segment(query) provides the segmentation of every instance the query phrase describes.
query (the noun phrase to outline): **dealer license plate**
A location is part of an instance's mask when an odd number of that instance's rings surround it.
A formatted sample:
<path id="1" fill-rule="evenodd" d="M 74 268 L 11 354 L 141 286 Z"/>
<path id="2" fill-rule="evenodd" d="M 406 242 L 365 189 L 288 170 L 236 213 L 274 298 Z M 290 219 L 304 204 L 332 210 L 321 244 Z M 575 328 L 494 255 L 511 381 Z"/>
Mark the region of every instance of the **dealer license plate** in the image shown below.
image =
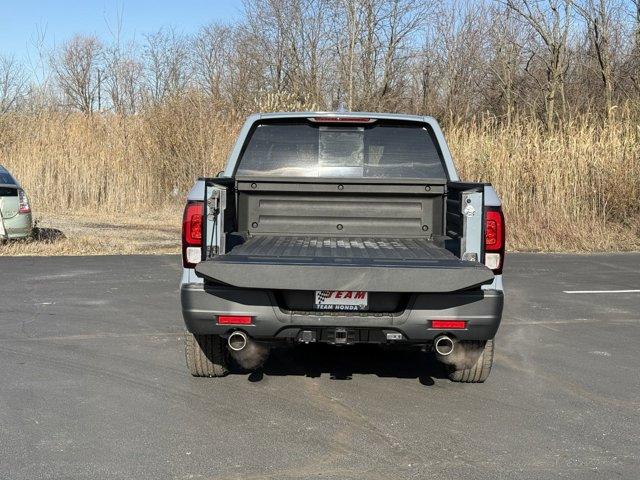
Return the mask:
<path id="1" fill-rule="evenodd" d="M 358 311 L 368 310 L 368 293 L 361 291 L 335 291 L 323 290 L 315 292 L 315 296 L 314 309 L 319 310 Z"/>

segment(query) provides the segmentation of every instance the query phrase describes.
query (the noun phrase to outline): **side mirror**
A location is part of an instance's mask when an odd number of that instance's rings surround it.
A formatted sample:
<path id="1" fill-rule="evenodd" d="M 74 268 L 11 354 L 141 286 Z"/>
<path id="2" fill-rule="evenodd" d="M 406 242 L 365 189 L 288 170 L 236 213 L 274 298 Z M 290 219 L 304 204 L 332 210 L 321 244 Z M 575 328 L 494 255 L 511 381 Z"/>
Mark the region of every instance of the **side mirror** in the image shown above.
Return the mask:
<path id="1" fill-rule="evenodd" d="M 216 175 L 216 177 L 221 177 L 223 175 L 224 171 L 223 169 L 223 171 L 219 171 Z"/>

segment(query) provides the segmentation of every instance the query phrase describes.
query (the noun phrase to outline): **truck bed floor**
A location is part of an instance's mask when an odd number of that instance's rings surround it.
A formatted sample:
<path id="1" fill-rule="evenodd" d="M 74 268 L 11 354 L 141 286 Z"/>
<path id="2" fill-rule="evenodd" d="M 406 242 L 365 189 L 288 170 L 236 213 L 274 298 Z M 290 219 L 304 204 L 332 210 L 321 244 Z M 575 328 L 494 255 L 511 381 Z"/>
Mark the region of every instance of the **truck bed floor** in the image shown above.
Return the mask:
<path id="1" fill-rule="evenodd" d="M 339 238 L 306 236 L 259 236 L 251 238 L 243 244 L 236 246 L 230 254 L 237 255 L 248 255 L 256 257 L 292 257 L 336 259 L 398 260 L 402 261 L 421 260 L 444 260 L 457 258 L 447 250 L 426 239 L 420 238 L 388 238 L 354 237 Z"/>

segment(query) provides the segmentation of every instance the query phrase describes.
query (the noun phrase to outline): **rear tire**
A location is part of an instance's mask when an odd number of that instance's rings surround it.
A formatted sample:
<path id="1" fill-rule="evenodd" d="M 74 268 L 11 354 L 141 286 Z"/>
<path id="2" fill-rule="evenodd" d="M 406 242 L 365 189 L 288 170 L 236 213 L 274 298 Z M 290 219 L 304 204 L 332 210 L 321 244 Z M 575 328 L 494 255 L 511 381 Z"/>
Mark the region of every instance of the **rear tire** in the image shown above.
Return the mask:
<path id="1" fill-rule="evenodd" d="M 483 383 L 488 377 L 492 368 L 494 353 L 494 339 L 485 341 L 470 341 L 462 342 L 466 348 L 479 348 L 481 352 L 475 363 L 468 368 L 454 369 L 448 374 L 451 381 L 465 383 Z"/>
<path id="2" fill-rule="evenodd" d="M 228 367 L 227 352 L 222 338 L 218 335 L 195 335 L 189 332 L 185 332 L 185 346 L 186 364 L 191 375 L 198 377 L 220 377 L 225 376 L 228 372 Z"/>

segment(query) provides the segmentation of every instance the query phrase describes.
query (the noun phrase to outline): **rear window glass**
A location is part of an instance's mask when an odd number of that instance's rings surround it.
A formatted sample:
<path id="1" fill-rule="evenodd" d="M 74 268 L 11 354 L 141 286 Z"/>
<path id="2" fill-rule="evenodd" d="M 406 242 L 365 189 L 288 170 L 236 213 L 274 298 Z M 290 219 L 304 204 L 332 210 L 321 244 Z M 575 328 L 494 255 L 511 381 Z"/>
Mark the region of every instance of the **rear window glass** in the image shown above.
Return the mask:
<path id="1" fill-rule="evenodd" d="M 17 197 L 18 195 L 17 190 L 16 188 L 4 187 L 0 187 L 0 197 Z"/>
<path id="2" fill-rule="evenodd" d="M 16 184 L 14 180 L 11 175 L 6 172 L 1 172 L 0 170 L 0 184 L 7 184 L 14 185 Z"/>
<path id="3" fill-rule="evenodd" d="M 260 124 L 253 130 L 242 154 L 236 174 L 240 176 L 346 177 L 377 178 L 446 179 L 445 169 L 431 129 L 424 124 L 410 123 L 378 123 L 363 125 L 352 124 L 346 125 L 277 122 Z"/>

